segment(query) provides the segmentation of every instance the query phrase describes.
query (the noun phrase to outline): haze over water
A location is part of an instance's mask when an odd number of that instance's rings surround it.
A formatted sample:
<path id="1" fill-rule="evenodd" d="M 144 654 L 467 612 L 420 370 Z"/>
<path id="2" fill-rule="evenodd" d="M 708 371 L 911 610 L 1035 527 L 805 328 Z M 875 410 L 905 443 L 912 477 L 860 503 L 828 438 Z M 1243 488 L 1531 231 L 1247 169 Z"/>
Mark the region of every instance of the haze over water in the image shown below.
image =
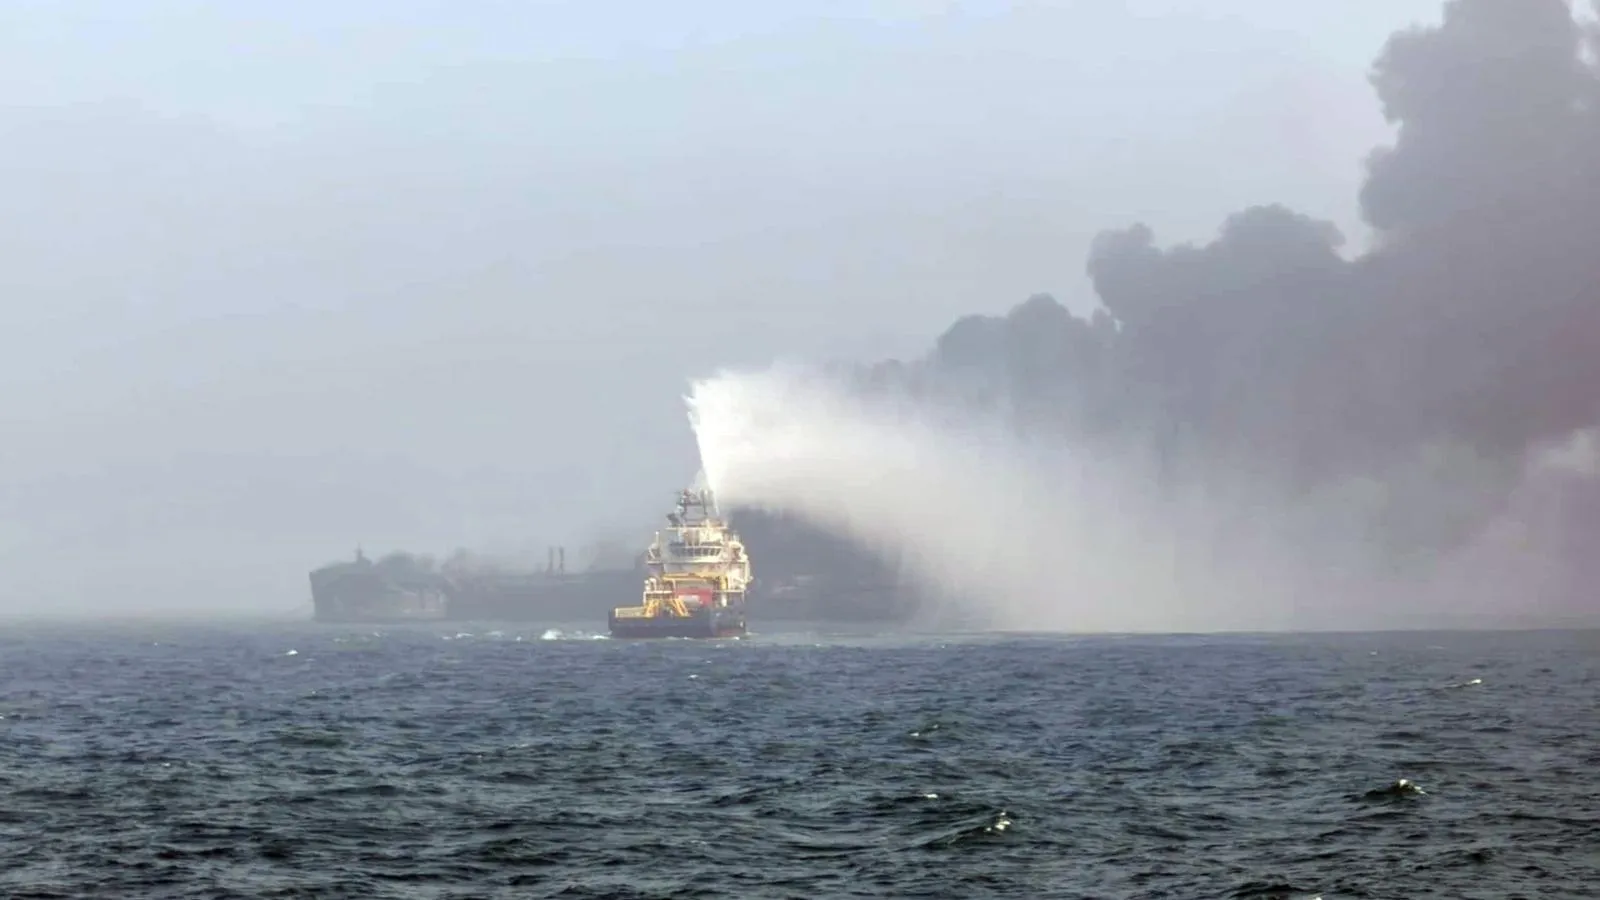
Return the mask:
<path id="1" fill-rule="evenodd" d="M 1386 34 L 1410 21 L 1438 19 L 1435 0 L 1357 0 L 1335 7 L 1238 0 L 1227 17 L 1185 3 L 1063 4 L 879 0 L 831 6 L 801 0 L 446 4 L 413 0 L 254 4 L 62 2 L 0 5 L 0 188 L 13 212 L 0 237 L 0 410 L 7 436 L 0 459 L 0 614 L 303 613 L 306 569 L 353 553 L 470 551 L 542 563 L 547 545 L 583 549 L 603 538 L 635 546 L 697 462 L 679 400 L 688 380 L 723 365 L 759 367 L 775 357 L 914 357 L 962 314 L 1003 311 L 1035 290 L 1052 290 L 1077 311 L 1097 304 L 1082 258 L 1099 229 L 1139 219 L 1172 239 L 1206 239 L 1230 209 L 1269 198 L 1333 218 L 1363 242 L 1356 200 L 1361 154 L 1389 135 L 1364 73 Z"/>
<path id="2" fill-rule="evenodd" d="M 1594 622 L 1600 606 L 1600 70 L 1593 4 L 1538 0 L 1189 4 L 913 3 L 816 3 L 214 4 L 153 0 L 137 4 L 0 4 L 0 185 L 16 213 L 0 233 L 0 416 L 0 612 L 69 614 L 0 628 L 0 897 L 359 898 L 1225 897 L 1240 900 L 1585 897 L 1600 869 L 1600 631 L 1440 631 L 1441 626 Z M 629 642 L 598 635 L 604 621 L 460 622 L 393 627 L 232 620 L 109 622 L 156 609 L 271 613 L 303 607 L 306 569 L 354 549 L 472 550 L 524 560 L 604 534 L 633 547 L 698 465 L 726 504 L 777 510 L 853 536 L 925 591 L 936 630 L 778 625 L 775 593 L 752 602 L 749 640 Z M 1106 634 L 1266 629 L 1258 634 Z"/>

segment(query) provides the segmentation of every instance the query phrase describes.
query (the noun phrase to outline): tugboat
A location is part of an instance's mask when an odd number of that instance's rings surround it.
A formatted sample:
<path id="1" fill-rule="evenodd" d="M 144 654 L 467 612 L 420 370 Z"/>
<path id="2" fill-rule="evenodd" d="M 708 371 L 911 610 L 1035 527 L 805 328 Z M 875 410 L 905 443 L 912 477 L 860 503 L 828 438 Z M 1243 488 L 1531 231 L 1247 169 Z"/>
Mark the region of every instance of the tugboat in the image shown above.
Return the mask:
<path id="1" fill-rule="evenodd" d="M 725 638 L 746 636 L 746 594 L 751 581 L 751 563 L 743 543 L 719 515 L 709 489 L 681 491 L 674 511 L 666 516 L 670 527 L 657 531 L 645 555 L 646 571 L 640 605 L 613 608 L 609 616 L 609 631 L 613 638 Z"/>

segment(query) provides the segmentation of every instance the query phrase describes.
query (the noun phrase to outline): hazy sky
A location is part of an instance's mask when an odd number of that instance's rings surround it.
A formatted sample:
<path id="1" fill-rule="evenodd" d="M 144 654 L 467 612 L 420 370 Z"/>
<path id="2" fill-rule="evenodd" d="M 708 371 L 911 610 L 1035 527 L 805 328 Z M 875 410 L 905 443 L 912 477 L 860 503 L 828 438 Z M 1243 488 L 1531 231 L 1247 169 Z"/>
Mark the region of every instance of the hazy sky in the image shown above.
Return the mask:
<path id="1" fill-rule="evenodd" d="M 0 188 L 11 209 L 0 228 L 0 416 L 0 610 L 290 609 L 306 602 L 305 570 L 354 549 L 525 548 L 540 561 L 546 541 L 578 546 L 606 527 L 640 538 L 696 464 L 681 398 L 691 375 L 776 357 L 917 355 L 960 314 L 1001 311 L 1037 290 L 1086 306 L 1085 248 L 1096 231 L 1142 219 L 1166 240 L 1208 237 L 1229 211 L 1273 201 L 1340 222 L 1356 247 L 1360 157 L 1386 136 L 1365 72 L 1390 31 L 1438 18 L 1438 0 L 966 2 L 464 2 L 13 2 L 0 6 Z"/>

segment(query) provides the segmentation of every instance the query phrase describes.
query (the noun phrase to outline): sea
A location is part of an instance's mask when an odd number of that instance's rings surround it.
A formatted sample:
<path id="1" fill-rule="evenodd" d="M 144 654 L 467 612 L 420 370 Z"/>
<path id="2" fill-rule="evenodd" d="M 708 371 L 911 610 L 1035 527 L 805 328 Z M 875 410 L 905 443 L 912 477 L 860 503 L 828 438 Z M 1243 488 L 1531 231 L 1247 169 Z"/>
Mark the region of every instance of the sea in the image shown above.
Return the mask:
<path id="1" fill-rule="evenodd" d="M 1187 636 L 927 635 L 792 626 L 740 640 L 617 642 L 577 627 L 422 625 L 384 628 L 286 623 L 9 623 L 0 634 L 0 898 L 884 898 L 1571 898 L 1600 895 L 1600 631 Z"/>

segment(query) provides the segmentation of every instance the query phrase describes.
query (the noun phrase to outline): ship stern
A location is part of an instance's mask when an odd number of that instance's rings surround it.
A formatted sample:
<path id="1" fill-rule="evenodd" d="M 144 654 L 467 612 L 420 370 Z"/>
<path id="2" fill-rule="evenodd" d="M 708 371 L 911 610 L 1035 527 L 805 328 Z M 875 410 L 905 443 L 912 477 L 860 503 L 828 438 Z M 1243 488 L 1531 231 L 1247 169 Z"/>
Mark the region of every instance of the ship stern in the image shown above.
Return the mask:
<path id="1" fill-rule="evenodd" d="M 666 614 L 656 615 L 638 615 L 635 608 L 614 608 L 608 617 L 609 635 L 618 639 L 687 638 L 701 639 L 738 638 L 748 635 L 743 610 L 706 607 L 694 610 L 687 616 Z"/>

